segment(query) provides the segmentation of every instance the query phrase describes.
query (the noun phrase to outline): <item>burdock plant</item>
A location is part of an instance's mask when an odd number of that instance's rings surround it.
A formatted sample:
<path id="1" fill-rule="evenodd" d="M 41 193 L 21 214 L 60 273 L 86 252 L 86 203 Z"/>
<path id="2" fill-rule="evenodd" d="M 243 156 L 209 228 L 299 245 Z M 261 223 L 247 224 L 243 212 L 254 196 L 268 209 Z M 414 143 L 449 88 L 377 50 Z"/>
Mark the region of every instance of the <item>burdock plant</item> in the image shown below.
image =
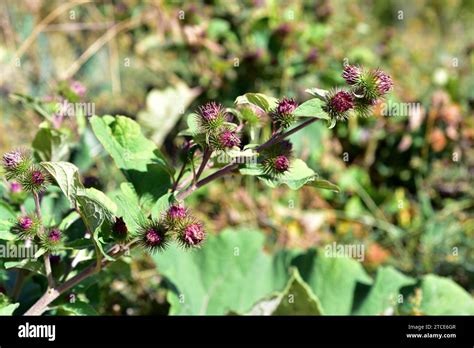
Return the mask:
<path id="1" fill-rule="evenodd" d="M 15 150 L 2 155 L 2 168 L 11 184 L 9 195 L 20 189 L 33 197 L 35 212 L 27 216 L 22 201 L 14 202 L 18 217 L 11 222 L 12 232 L 17 240 L 26 239 L 41 247 L 44 265 L 33 265 L 44 270 L 47 280 L 47 291 L 25 314 L 42 314 L 53 301 L 82 281 L 100 271 L 136 246 L 152 254 L 165 251 L 170 244 L 176 243 L 190 252 L 205 246 L 207 232 L 203 222 L 199 221 L 186 206 L 186 199 L 200 188 L 227 175 L 250 175 L 271 188 L 285 184 L 292 189 L 298 189 L 306 185 L 316 188 L 338 190 L 337 186 L 320 178 L 302 159 L 296 158 L 289 137 L 319 120 L 329 121 L 331 126 L 354 115 L 369 115 L 373 105 L 390 91 L 393 85 L 391 77 L 380 69 L 368 70 L 359 66 L 345 66 L 342 75 L 348 86 L 324 90 L 313 88 L 307 90 L 313 97 L 299 103 L 294 99 L 286 97 L 279 99 L 259 93 L 247 93 L 236 98 L 235 107 L 225 107 L 217 101 L 206 102 L 188 117 L 188 128 L 180 133 L 184 138 L 182 149 L 176 161 L 179 166 L 177 171 L 150 139 L 146 139 L 136 122 L 124 116 L 90 117 L 92 130 L 106 151 L 110 153 L 124 174 L 127 181 L 121 185 L 119 190 L 108 194 L 88 185 L 83 185 L 77 166 L 67 162 L 46 162 L 36 163 L 26 150 Z M 50 254 L 60 255 L 65 264 L 73 264 L 74 252 L 85 248 L 88 257 L 82 268 L 58 277 L 53 277 Z M 42 217 L 42 201 L 51 194 L 57 195 L 60 190 L 71 208 L 60 222 L 56 217 Z M 70 232 L 69 225 L 80 219 L 83 236 Z M 75 85 L 75 93 L 81 95 L 84 88 Z M 226 162 L 218 160 L 221 153 L 228 155 Z M 58 186 L 53 189 L 50 184 Z"/>

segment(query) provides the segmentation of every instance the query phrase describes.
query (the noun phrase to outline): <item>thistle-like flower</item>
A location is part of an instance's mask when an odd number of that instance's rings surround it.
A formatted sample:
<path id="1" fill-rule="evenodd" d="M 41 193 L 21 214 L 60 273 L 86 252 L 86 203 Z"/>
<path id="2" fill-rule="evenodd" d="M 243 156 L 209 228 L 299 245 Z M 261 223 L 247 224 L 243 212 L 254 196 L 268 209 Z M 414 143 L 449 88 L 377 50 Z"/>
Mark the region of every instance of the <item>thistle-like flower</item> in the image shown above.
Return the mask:
<path id="1" fill-rule="evenodd" d="M 288 158 L 284 155 L 279 155 L 281 156 L 276 157 L 274 161 L 274 167 L 277 172 L 282 173 L 286 172 L 289 168 L 290 166 L 290 162 Z"/>
<path id="2" fill-rule="evenodd" d="M 114 238 L 119 241 L 123 241 L 127 240 L 129 236 L 128 231 L 127 225 L 126 224 L 122 217 L 116 217 L 115 220 L 114 224 L 112 226 L 112 233 Z"/>
<path id="3" fill-rule="evenodd" d="M 362 70 L 360 67 L 352 65 L 346 65 L 343 70 L 342 75 L 348 85 L 355 85 L 359 83 L 361 79 Z"/>
<path id="4" fill-rule="evenodd" d="M 393 83 L 391 77 L 378 68 L 373 74 L 379 95 L 379 96 L 383 96 L 392 89 L 393 85 Z"/>
<path id="5" fill-rule="evenodd" d="M 166 218 L 171 221 L 179 221 L 185 218 L 188 214 L 187 210 L 183 205 L 179 204 L 172 204 L 168 209 L 166 212 Z"/>
<path id="6" fill-rule="evenodd" d="M 7 179 L 18 178 L 26 173 L 31 165 L 32 161 L 31 162 L 31 157 L 26 151 L 22 150 L 14 150 L 4 154 L 2 160 L 2 164 L 5 170 Z"/>
<path id="7" fill-rule="evenodd" d="M 12 227 L 12 232 L 19 235 L 20 238 L 25 239 L 35 236 L 37 232 L 40 225 L 39 221 L 35 217 L 25 216 L 21 216 L 17 219 L 17 223 Z"/>
<path id="8" fill-rule="evenodd" d="M 203 226 L 200 222 L 193 221 L 183 226 L 178 232 L 177 237 L 179 243 L 185 248 L 198 247 L 201 245 L 205 238 L 205 232 Z"/>
<path id="9" fill-rule="evenodd" d="M 227 116 L 223 106 L 220 104 L 213 102 L 209 102 L 203 106 L 199 108 L 197 121 L 200 128 L 202 132 L 206 133 L 210 132 L 214 132 L 221 128 L 224 124 L 226 122 Z"/>
<path id="10" fill-rule="evenodd" d="M 49 179 L 47 173 L 41 168 L 37 166 L 32 166 L 20 179 L 21 184 L 26 191 L 33 192 L 39 192 L 44 191 L 49 183 Z"/>
<path id="11" fill-rule="evenodd" d="M 55 252 L 59 250 L 62 244 L 62 234 L 60 230 L 56 228 L 53 228 L 40 235 L 40 240 L 41 246 L 50 252 Z"/>
<path id="12" fill-rule="evenodd" d="M 284 129 L 290 127 L 295 121 L 294 112 L 298 106 L 298 103 L 293 99 L 286 97 L 279 101 L 277 106 L 271 114 L 271 116 L 277 128 L 282 128 Z"/>
<path id="13" fill-rule="evenodd" d="M 220 134 L 219 139 L 219 146 L 225 149 L 232 148 L 240 145 L 240 140 L 235 131 L 233 131 L 226 129 Z"/>
<path id="14" fill-rule="evenodd" d="M 170 236 L 170 232 L 167 227 L 166 224 L 161 221 L 157 220 L 149 220 L 141 225 L 138 234 L 139 238 L 139 242 L 140 246 L 149 252 L 153 253 L 157 251 L 161 251 L 165 249 L 169 242 Z"/>
<path id="15" fill-rule="evenodd" d="M 71 81 L 70 86 L 71 91 L 75 93 L 77 96 L 81 97 L 81 98 L 85 96 L 87 89 L 81 82 L 77 81 Z"/>
<path id="16" fill-rule="evenodd" d="M 272 176 L 278 176 L 287 172 L 290 168 L 291 164 L 291 160 L 293 156 L 292 149 L 292 144 L 288 140 L 284 140 L 270 147 L 262 152 L 262 159 L 261 163 L 263 168 L 264 174 Z"/>
<path id="17" fill-rule="evenodd" d="M 346 120 L 349 116 L 348 111 L 354 108 L 355 104 L 354 96 L 350 92 L 343 90 L 332 90 L 325 96 L 325 105 L 323 105 L 323 110 L 330 116 L 332 120 Z"/>
<path id="18" fill-rule="evenodd" d="M 22 192 L 22 187 L 20 183 L 16 182 L 12 182 L 10 185 L 10 191 L 13 193 L 18 193 Z"/>

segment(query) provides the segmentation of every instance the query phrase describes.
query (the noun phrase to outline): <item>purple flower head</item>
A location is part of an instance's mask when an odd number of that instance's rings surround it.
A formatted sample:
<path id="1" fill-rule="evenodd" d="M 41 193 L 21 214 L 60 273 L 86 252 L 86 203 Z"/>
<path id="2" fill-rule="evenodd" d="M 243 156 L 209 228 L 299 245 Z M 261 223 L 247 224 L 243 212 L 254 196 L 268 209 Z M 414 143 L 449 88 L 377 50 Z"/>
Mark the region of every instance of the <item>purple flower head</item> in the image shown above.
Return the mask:
<path id="1" fill-rule="evenodd" d="M 205 233 L 202 224 L 195 222 L 188 225 L 184 228 L 182 238 L 182 242 L 187 246 L 196 246 L 200 244 L 204 239 L 205 237 Z"/>
<path id="2" fill-rule="evenodd" d="M 185 207 L 179 204 L 174 204 L 170 206 L 167 212 L 167 217 L 171 220 L 177 220 L 185 218 L 187 215 L 187 211 Z"/>
<path id="3" fill-rule="evenodd" d="M 219 142 L 222 147 L 225 148 L 231 148 L 235 146 L 239 146 L 240 144 L 240 140 L 237 135 L 235 131 L 226 130 L 224 131 L 223 131 L 219 138 Z"/>
<path id="4" fill-rule="evenodd" d="M 61 233 L 59 229 L 53 229 L 49 232 L 48 237 L 49 241 L 53 243 L 56 243 L 60 241 L 61 239 Z"/>
<path id="5" fill-rule="evenodd" d="M 330 103 L 332 108 L 336 111 L 340 113 L 343 113 L 354 107 L 355 103 L 354 102 L 354 97 L 349 92 L 343 91 L 339 91 L 331 98 Z"/>
<path id="6" fill-rule="evenodd" d="M 391 77 L 378 68 L 374 73 L 376 85 L 377 85 L 377 89 L 381 96 L 385 94 L 392 89 L 393 85 L 393 83 Z"/>
<path id="7" fill-rule="evenodd" d="M 113 224 L 112 229 L 113 231 L 117 236 L 124 237 L 127 235 L 128 231 L 128 229 L 122 217 L 116 217 L 115 223 Z"/>
<path id="8" fill-rule="evenodd" d="M 200 115 L 204 121 L 208 122 L 217 119 L 222 112 L 223 112 L 223 106 L 214 102 L 209 102 L 199 108 L 199 111 Z"/>
<path id="9" fill-rule="evenodd" d="M 72 81 L 70 84 L 70 88 L 74 93 L 80 97 L 84 97 L 85 93 L 86 93 L 87 89 L 83 84 L 78 81 Z"/>
<path id="10" fill-rule="evenodd" d="M 277 172 L 281 173 L 285 172 L 289 169 L 290 163 L 289 159 L 285 156 L 283 155 L 277 156 L 274 162 L 274 167 Z"/>
<path id="11" fill-rule="evenodd" d="M 23 216 L 18 219 L 18 224 L 21 229 L 25 231 L 31 228 L 33 224 L 33 220 L 29 217 L 27 216 Z"/>
<path id="12" fill-rule="evenodd" d="M 145 234 L 145 243 L 151 247 L 159 245 L 162 241 L 162 238 L 159 233 L 155 230 L 151 228 L 147 230 Z"/>
<path id="13" fill-rule="evenodd" d="M 31 180 L 34 185 L 38 186 L 42 185 L 45 181 L 45 178 L 43 173 L 39 170 L 33 170 L 31 174 Z"/>
<path id="14" fill-rule="evenodd" d="M 3 163 L 5 168 L 8 169 L 15 169 L 23 160 L 23 156 L 21 152 L 17 150 L 3 154 Z"/>
<path id="15" fill-rule="evenodd" d="M 343 70 L 342 76 L 345 80 L 347 84 L 351 85 L 355 85 L 356 84 L 360 81 L 361 75 L 361 70 L 359 67 L 352 65 L 346 65 Z"/>
<path id="16" fill-rule="evenodd" d="M 285 97 L 280 101 L 279 102 L 277 106 L 276 111 L 279 115 L 291 115 L 295 110 L 298 106 L 298 104 L 294 99 Z"/>
<path id="17" fill-rule="evenodd" d="M 10 189 L 12 193 L 17 193 L 22 191 L 22 187 L 20 183 L 14 182 L 13 181 L 10 185 Z"/>

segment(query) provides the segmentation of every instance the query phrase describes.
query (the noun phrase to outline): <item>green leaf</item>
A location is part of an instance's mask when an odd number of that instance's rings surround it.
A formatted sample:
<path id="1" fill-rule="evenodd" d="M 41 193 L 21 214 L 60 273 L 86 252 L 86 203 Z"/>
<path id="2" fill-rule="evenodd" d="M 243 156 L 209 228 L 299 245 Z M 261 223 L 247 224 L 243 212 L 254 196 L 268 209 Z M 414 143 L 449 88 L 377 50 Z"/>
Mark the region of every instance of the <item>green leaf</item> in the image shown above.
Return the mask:
<path id="1" fill-rule="evenodd" d="M 46 127 L 42 127 L 37 133 L 32 143 L 32 146 L 35 151 L 35 157 L 40 161 L 60 161 L 66 159 L 69 154 L 69 147 L 66 141 L 67 139 L 67 135 L 56 129 Z"/>
<path id="2" fill-rule="evenodd" d="M 11 221 L 0 220 L 0 240 L 4 240 L 11 241 L 16 239 L 17 237 L 16 235 L 10 232 L 12 227 L 13 227 L 14 223 Z"/>
<path id="3" fill-rule="evenodd" d="M 450 279 L 437 276 L 437 275 L 430 274 L 423 277 L 421 285 L 422 294 L 421 309 L 422 312 L 427 315 L 474 315 L 474 298 L 460 286 Z"/>
<path id="4" fill-rule="evenodd" d="M 339 193 L 340 192 L 340 188 L 336 185 L 327 180 L 315 178 L 314 180 L 309 182 L 307 185 L 310 186 L 317 188 L 329 190 Z"/>
<path id="5" fill-rule="evenodd" d="M 41 165 L 54 179 L 65 195 L 69 201 L 70 205 L 73 207 L 75 204 L 76 196 L 79 190 L 84 189 L 79 176 L 79 172 L 77 167 L 71 163 L 67 162 L 42 162 Z"/>
<path id="6" fill-rule="evenodd" d="M 402 287 L 412 285 L 416 282 L 413 278 L 406 276 L 390 266 L 378 268 L 374 285 L 370 289 L 368 294 L 361 304 L 354 312 L 353 314 L 360 315 L 381 315 L 385 313 L 393 313 L 393 311 L 398 305 L 398 298 L 399 292 Z"/>
<path id="7" fill-rule="evenodd" d="M 297 256 L 291 264 L 297 267 L 302 277 L 308 284 L 314 293 L 320 300 L 325 314 L 332 315 L 350 315 L 353 304 L 354 298 L 354 293 L 357 283 L 370 285 L 373 281 L 367 274 L 360 263 L 352 259 L 341 257 L 326 257 L 324 251 L 311 249 L 304 254 Z"/>
<path id="8" fill-rule="evenodd" d="M 43 262 L 27 259 L 21 259 L 23 260 L 15 261 L 8 261 L 4 263 L 5 270 L 6 269 L 16 268 L 28 270 L 34 273 L 40 274 L 41 275 L 45 275 L 44 271 Z"/>
<path id="9" fill-rule="evenodd" d="M 307 89 L 304 91 L 310 94 L 323 101 L 324 101 L 326 96 L 328 92 L 327 90 L 316 88 L 309 88 L 311 89 Z"/>
<path id="10" fill-rule="evenodd" d="M 308 285 L 302 279 L 297 269 L 293 267 L 290 279 L 286 287 L 282 293 L 275 295 L 268 299 L 258 302 L 249 313 L 251 315 L 323 315 L 324 313 L 319 300 Z"/>
<path id="11" fill-rule="evenodd" d="M 65 247 L 75 249 L 85 249 L 94 245 L 93 241 L 90 239 L 85 238 L 81 238 L 70 242 L 65 243 Z"/>
<path id="12" fill-rule="evenodd" d="M 176 200 L 174 194 L 175 193 L 168 193 L 159 198 L 158 200 L 153 207 L 151 211 L 151 215 L 156 218 L 160 218 L 161 214 L 165 212 L 169 207 L 171 203 L 172 203 Z"/>
<path id="13" fill-rule="evenodd" d="M 122 170 L 128 181 L 132 183 L 140 199 L 150 205 L 163 195 L 171 185 L 171 177 L 173 170 L 168 164 L 162 154 L 153 142 L 144 137 L 138 124 L 129 118 L 122 116 L 113 117 L 109 116 L 100 117 L 94 116 L 90 120 L 94 133 L 106 150 L 112 157 L 118 167 Z"/>
<path id="14" fill-rule="evenodd" d="M 294 111 L 294 115 L 298 117 L 312 117 L 329 120 L 330 118 L 322 109 L 324 102 L 317 98 L 314 98 L 309 100 L 298 106 L 298 108 Z"/>
<path id="15" fill-rule="evenodd" d="M 4 294 L 0 293 L 0 316 L 8 316 L 13 315 L 14 310 L 19 307 L 20 303 L 10 304 L 9 299 Z"/>
<path id="16" fill-rule="evenodd" d="M 276 108 L 278 103 L 278 99 L 259 93 L 247 93 L 242 96 L 237 97 L 234 104 L 238 105 L 251 103 L 251 104 L 255 105 L 264 111 L 269 112 Z"/>
<path id="17" fill-rule="evenodd" d="M 117 205 L 117 209 L 116 216 L 123 218 L 127 226 L 130 231 L 135 232 L 138 228 L 138 222 L 145 219 L 145 214 L 140 210 L 140 206 L 139 199 L 132 184 L 130 183 L 122 183 L 120 187 L 121 191 L 114 194 L 112 198 Z"/>
<path id="18" fill-rule="evenodd" d="M 138 113 L 137 117 L 139 122 L 146 128 L 152 130 L 151 139 L 159 146 L 162 144 L 165 138 L 177 123 L 185 109 L 188 107 L 198 94 L 197 89 L 191 89 L 184 82 L 179 82 L 174 86 L 161 90 L 154 89 L 149 92 L 146 98 L 146 103 L 147 109 Z"/>
<path id="19" fill-rule="evenodd" d="M 59 306 L 58 309 L 59 315 L 63 315 L 63 312 L 65 315 L 84 316 L 94 316 L 98 315 L 97 311 L 89 304 L 85 302 L 76 300 L 75 302 L 66 303 Z"/>
<path id="20" fill-rule="evenodd" d="M 94 242 L 104 257 L 109 260 L 113 260 L 113 258 L 109 257 L 103 249 L 103 245 L 104 243 L 99 233 L 103 224 L 106 223 L 110 226 L 113 222 L 113 219 L 117 210 L 117 205 L 102 192 L 93 188 L 89 188 L 78 193 L 77 200 L 82 218 L 89 230 L 92 234 Z"/>
<path id="21" fill-rule="evenodd" d="M 172 245 L 162 253 L 157 254 L 153 257 L 157 265 L 158 271 L 171 282 L 175 291 L 168 291 L 168 300 L 171 305 L 170 314 L 213 314 L 217 315 L 231 312 L 246 313 L 254 303 L 273 292 L 282 290 L 288 278 L 287 272 L 288 262 L 286 253 L 278 254 L 272 257 L 263 252 L 264 235 L 256 231 L 242 230 L 237 231 L 226 230 L 216 236 L 210 235 L 201 249 L 190 251 L 184 250 L 176 245 Z"/>

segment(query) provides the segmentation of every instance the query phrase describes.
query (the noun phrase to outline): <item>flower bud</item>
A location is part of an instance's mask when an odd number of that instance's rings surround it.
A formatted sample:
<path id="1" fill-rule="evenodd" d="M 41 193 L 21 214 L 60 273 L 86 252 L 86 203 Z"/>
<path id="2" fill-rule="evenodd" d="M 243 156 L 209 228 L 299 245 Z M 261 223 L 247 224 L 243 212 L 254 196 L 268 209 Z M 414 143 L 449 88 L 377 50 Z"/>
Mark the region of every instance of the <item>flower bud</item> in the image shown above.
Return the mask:
<path id="1" fill-rule="evenodd" d="M 220 147 L 225 149 L 226 148 L 232 148 L 235 146 L 239 146 L 240 144 L 240 140 L 237 135 L 235 131 L 228 130 L 224 130 L 220 135 L 219 139 Z"/>
<path id="2" fill-rule="evenodd" d="M 291 158 L 293 157 L 292 146 L 291 142 L 287 140 L 283 140 L 267 149 L 261 154 L 263 158 L 262 163 L 263 170 L 266 175 L 273 176 L 278 176 L 284 173 L 289 170 L 291 163 Z"/>
<path id="3" fill-rule="evenodd" d="M 223 127 L 227 119 L 227 115 L 222 105 L 214 102 L 208 102 L 208 103 L 200 107 L 198 113 L 197 122 L 202 133 L 210 134 L 214 134 Z"/>
<path id="4" fill-rule="evenodd" d="M 277 157 L 274 162 L 274 167 L 277 172 L 281 173 L 286 172 L 289 168 L 290 164 L 289 160 L 286 156 L 282 155 L 281 155 Z"/>
<path id="5" fill-rule="evenodd" d="M 47 185 L 49 184 L 49 180 L 47 175 L 41 167 L 34 166 L 29 169 L 26 174 L 21 177 L 20 180 L 21 184 L 26 191 L 35 192 L 40 192 L 45 190 Z"/>
<path id="6" fill-rule="evenodd" d="M 169 232 L 165 224 L 161 221 L 154 220 L 150 220 L 144 223 L 143 223 L 138 232 L 139 236 L 139 244 L 150 253 L 155 253 L 153 252 L 164 250 L 168 244 L 169 240 Z"/>
<path id="7" fill-rule="evenodd" d="M 285 129 L 291 126 L 295 122 L 295 117 L 293 113 L 296 109 L 298 107 L 298 103 L 293 99 L 286 97 L 279 101 L 277 106 L 275 110 L 271 114 L 273 120 L 278 128 L 280 127 Z"/>
<path id="8" fill-rule="evenodd" d="M 378 68 L 374 73 L 376 86 L 380 96 L 384 95 L 392 89 L 393 85 L 393 83 L 391 77 Z"/>
<path id="9" fill-rule="evenodd" d="M 127 226 L 122 217 L 116 217 L 114 224 L 112 226 L 112 233 L 114 238 L 120 241 L 126 240 L 128 237 L 128 230 Z"/>
<path id="10" fill-rule="evenodd" d="M 20 183 L 16 182 L 12 182 L 10 185 L 10 191 L 13 193 L 20 193 L 22 191 L 22 187 Z"/>
<path id="11" fill-rule="evenodd" d="M 358 67 L 353 65 L 346 65 L 343 70 L 342 76 L 348 85 L 354 85 L 360 82 L 361 78 L 361 68 Z"/>
<path id="12" fill-rule="evenodd" d="M 54 228 L 47 231 L 40 235 L 41 246 L 50 252 L 53 252 L 58 251 L 61 245 L 62 239 L 62 234 L 60 230 L 56 228 Z"/>
<path id="13" fill-rule="evenodd" d="M 12 232 L 15 234 L 19 235 L 20 238 L 25 239 L 33 237 L 36 235 L 39 226 L 39 222 L 35 217 L 25 216 L 21 216 L 17 219 L 17 223 L 12 227 Z"/>
<path id="14" fill-rule="evenodd" d="M 25 231 L 29 229 L 33 226 L 33 221 L 30 217 L 26 216 L 25 216 L 18 218 L 18 224 L 21 229 Z"/>
<path id="15" fill-rule="evenodd" d="M 191 222 L 182 228 L 178 235 L 178 239 L 182 246 L 186 248 L 197 247 L 204 241 L 205 237 L 205 233 L 202 224 L 198 222 Z"/>
<path id="16" fill-rule="evenodd" d="M 81 98 L 85 96 L 87 89 L 81 82 L 77 81 L 71 81 L 70 86 L 71 91 L 75 93 L 77 96 L 81 97 Z"/>
<path id="17" fill-rule="evenodd" d="M 333 121 L 338 120 L 346 120 L 349 116 L 348 111 L 354 108 L 355 104 L 354 96 L 350 92 L 343 90 L 332 90 L 326 95 L 325 100 L 325 104 L 322 109 L 330 116 Z"/>
<path id="18" fill-rule="evenodd" d="M 27 172 L 31 164 L 31 159 L 29 155 L 25 151 L 21 150 L 15 150 L 4 154 L 2 160 L 2 164 L 6 172 L 7 179 L 18 178 Z"/>

